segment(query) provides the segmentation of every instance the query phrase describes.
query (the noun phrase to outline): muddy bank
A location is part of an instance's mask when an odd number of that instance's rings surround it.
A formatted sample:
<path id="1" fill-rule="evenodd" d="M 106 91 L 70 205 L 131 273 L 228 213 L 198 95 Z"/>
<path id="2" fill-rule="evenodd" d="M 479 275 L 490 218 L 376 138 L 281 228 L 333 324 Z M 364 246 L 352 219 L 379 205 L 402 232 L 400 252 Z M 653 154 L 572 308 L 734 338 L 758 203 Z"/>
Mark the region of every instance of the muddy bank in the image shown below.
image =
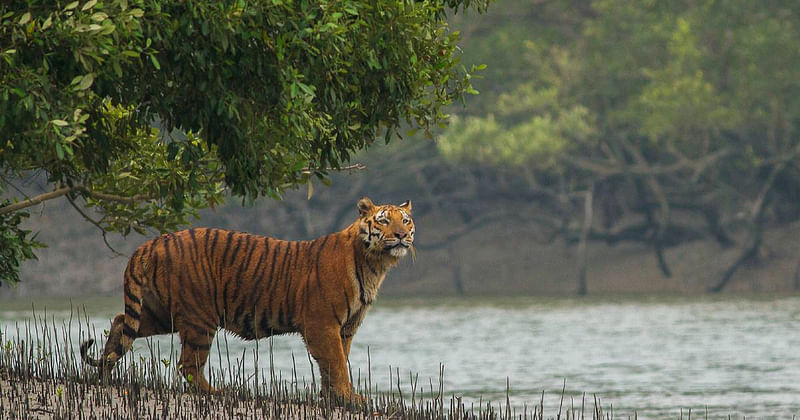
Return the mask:
<path id="1" fill-rule="evenodd" d="M 505 220 L 485 224 L 452 241 L 442 241 L 450 234 L 463 228 L 446 217 L 431 213 L 416 218 L 418 251 L 415 263 L 408 257 L 391 272 L 381 291 L 382 296 L 437 295 L 572 295 L 578 288 L 577 248 L 559 241 L 544 243 L 547 235 L 532 225 Z M 112 235 L 107 236 L 112 247 L 123 255 L 117 255 L 104 244 L 101 233 L 69 209 L 53 205 L 44 212 L 31 217 L 29 228 L 40 232 L 40 238 L 50 246 L 37 251 L 39 261 L 27 261 L 22 268 L 22 281 L 16 289 L 0 287 L 0 299 L 27 296 L 72 296 L 83 294 L 121 296 L 122 275 L 129 255 L 147 238 L 134 234 L 125 239 Z M 736 244 L 725 248 L 712 240 L 698 240 L 665 249 L 665 260 L 672 273 L 666 277 L 660 269 L 652 248 L 640 243 L 590 243 L 588 247 L 587 286 L 589 294 L 643 293 L 652 294 L 705 294 L 742 253 L 745 236 L 733 234 Z M 800 288 L 798 239 L 800 235 L 800 224 L 769 228 L 757 261 L 740 267 L 723 291 L 727 293 L 794 292 Z M 216 212 L 207 212 L 195 226 L 215 226 L 292 239 L 307 239 L 290 223 L 277 220 L 258 208 L 245 209 L 230 205 Z M 308 236 L 330 231 L 332 227 L 316 226 Z"/>

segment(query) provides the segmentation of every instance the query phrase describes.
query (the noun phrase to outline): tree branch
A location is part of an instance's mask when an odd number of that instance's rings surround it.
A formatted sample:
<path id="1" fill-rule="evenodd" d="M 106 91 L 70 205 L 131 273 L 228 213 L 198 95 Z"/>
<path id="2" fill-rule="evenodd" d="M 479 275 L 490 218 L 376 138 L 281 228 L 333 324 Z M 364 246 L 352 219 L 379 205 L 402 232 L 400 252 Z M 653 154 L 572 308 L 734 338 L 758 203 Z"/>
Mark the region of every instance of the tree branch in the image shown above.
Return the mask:
<path id="1" fill-rule="evenodd" d="M 694 178 L 717 160 L 731 153 L 731 149 L 722 149 L 716 152 L 711 153 L 697 160 L 679 159 L 679 161 L 668 165 L 646 165 L 639 163 L 628 165 L 621 165 L 615 162 L 599 160 L 594 160 L 580 157 L 570 156 L 562 157 L 561 161 L 576 168 L 586 170 L 594 173 L 601 177 L 609 177 L 626 174 L 652 176 L 669 174 L 685 170 L 692 170 Z"/>
<path id="2" fill-rule="evenodd" d="M 141 201 L 154 199 L 153 195 L 141 194 L 128 197 L 114 194 L 110 194 L 91 190 L 91 189 L 81 185 L 70 187 L 62 187 L 50 192 L 38 195 L 28 199 L 2 207 L 0 207 L 0 215 L 2 215 L 24 209 L 41 203 L 45 201 L 57 198 L 73 192 L 79 192 L 91 197 L 99 200 L 112 201 L 128 204 L 133 204 Z"/>
<path id="3" fill-rule="evenodd" d="M 108 249 L 118 256 L 126 256 L 121 253 L 111 246 L 107 239 L 107 231 L 96 221 L 90 217 L 74 203 L 74 201 L 71 197 L 67 196 L 67 199 L 71 206 L 86 220 L 92 224 L 99 229 L 102 233 L 103 240 Z"/>
<path id="4" fill-rule="evenodd" d="M 15 203 L 6 206 L 0 207 L 0 215 L 2 215 L 13 212 L 39 204 L 45 201 L 63 196 L 74 190 L 70 187 L 63 187 L 51 192 L 38 195 L 34 197 Z"/>

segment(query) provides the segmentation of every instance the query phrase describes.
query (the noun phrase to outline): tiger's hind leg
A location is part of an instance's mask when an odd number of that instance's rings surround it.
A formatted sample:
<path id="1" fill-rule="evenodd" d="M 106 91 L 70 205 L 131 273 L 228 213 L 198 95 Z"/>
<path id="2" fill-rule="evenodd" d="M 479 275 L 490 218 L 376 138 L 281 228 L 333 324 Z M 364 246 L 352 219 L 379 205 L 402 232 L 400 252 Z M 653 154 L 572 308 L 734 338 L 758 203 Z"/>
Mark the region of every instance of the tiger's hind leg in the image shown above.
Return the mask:
<path id="1" fill-rule="evenodd" d="M 191 387 L 202 392 L 215 393 L 218 391 L 210 385 L 204 374 L 204 368 L 206 364 L 212 343 L 217 330 L 203 329 L 193 326 L 187 326 L 181 322 L 178 330 L 182 343 L 180 359 L 180 370 L 182 374 Z"/>

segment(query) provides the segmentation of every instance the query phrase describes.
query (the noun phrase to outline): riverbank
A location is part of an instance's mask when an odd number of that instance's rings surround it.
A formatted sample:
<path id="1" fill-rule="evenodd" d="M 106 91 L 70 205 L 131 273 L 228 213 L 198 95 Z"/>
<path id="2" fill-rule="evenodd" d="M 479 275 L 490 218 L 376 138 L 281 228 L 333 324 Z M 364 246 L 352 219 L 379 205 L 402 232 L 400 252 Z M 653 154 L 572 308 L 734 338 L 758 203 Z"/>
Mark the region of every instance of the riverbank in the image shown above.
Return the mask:
<path id="1" fill-rule="evenodd" d="M 578 289 L 579 273 L 577 247 L 567 245 L 560 241 L 545 242 L 547 235 L 532 225 L 510 223 L 504 220 L 480 225 L 462 235 L 446 240 L 464 227 L 445 217 L 430 214 L 416 219 L 419 234 L 417 258 L 404 260 L 391 272 L 381 291 L 381 296 L 465 296 L 498 295 L 533 296 L 574 295 Z M 28 261 L 22 266 L 21 281 L 17 288 L 0 287 L 0 298 L 10 299 L 32 296 L 74 296 L 77 291 L 106 296 L 122 296 L 122 275 L 130 255 L 146 238 L 134 234 L 125 240 L 115 235 L 108 235 L 109 243 L 124 256 L 119 256 L 108 248 L 94 226 L 85 222 L 69 208 L 53 203 L 46 211 L 31 217 L 29 229 L 40 232 L 40 239 L 48 244 L 48 248 L 37 250 L 38 260 Z M 745 232 L 730 235 L 737 243 L 725 247 L 711 239 L 696 240 L 664 249 L 664 260 L 671 273 L 668 277 L 661 270 L 652 247 L 639 243 L 620 243 L 615 245 L 593 242 L 588 245 L 586 283 L 588 295 L 601 295 L 627 293 L 677 295 L 704 295 L 719 283 L 724 274 L 741 255 L 747 242 Z M 800 234 L 800 224 L 768 228 L 764 234 L 764 244 L 757 259 L 741 266 L 722 290 L 726 293 L 797 293 L 800 289 L 800 255 L 797 251 L 797 239 Z M 275 209 L 260 207 L 243 209 L 232 205 L 219 212 L 206 212 L 197 226 L 208 225 L 296 239 L 308 239 L 293 228 L 294 224 L 270 218 Z M 314 236 L 343 226 L 314 230 Z"/>
<path id="2" fill-rule="evenodd" d="M 93 385 L 83 382 L 52 379 L 12 377 L 0 371 L 0 417 L 7 419 L 100 419 L 162 418 L 194 420 L 199 418 L 208 419 L 306 419 L 329 418 L 334 419 L 359 418 L 346 415 L 343 411 L 327 409 L 323 406 L 288 403 L 276 403 L 266 398 L 257 398 L 241 400 L 230 397 L 214 397 L 172 392 L 160 394 L 153 390 L 134 386 L 109 386 Z"/>
<path id="3" fill-rule="evenodd" d="M 410 404 L 397 397 L 384 395 L 372 399 L 364 406 L 345 408 L 333 406 L 309 393 L 306 401 L 285 401 L 275 396 L 244 396 L 236 392 L 226 392 L 213 396 L 173 390 L 158 390 L 144 387 L 133 382 L 104 385 L 83 380 L 68 380 L 61 378 L 44 378 L 17 372 L 12 374 L 4 366 L 0 370 L 0 418 L 9 420 L 22 419 L 100 419 L 104 420 L 129 419 L 171 419 L 182 420 L 215 419 L 265 419 L 298 420 L 323 419 L 327 420 L 402 419 L 434 420 L 438 419 L 511 420 L 509 419 L 540 420 L 553 416 L 543 416 L 544 406 L 534 407 L 521 413 L 487 403 L 486 407 L 468 407 L 457 397 L 451 397 L 449 404 L 439 399 L 412 399 Z M 589 418 L 594 419 L 613 419 L 613 413 L 605 413 L 595 398 L 593 409 L 585 400 L 580 407 L 558 407 L 557 417 L 569 420 Z"/>

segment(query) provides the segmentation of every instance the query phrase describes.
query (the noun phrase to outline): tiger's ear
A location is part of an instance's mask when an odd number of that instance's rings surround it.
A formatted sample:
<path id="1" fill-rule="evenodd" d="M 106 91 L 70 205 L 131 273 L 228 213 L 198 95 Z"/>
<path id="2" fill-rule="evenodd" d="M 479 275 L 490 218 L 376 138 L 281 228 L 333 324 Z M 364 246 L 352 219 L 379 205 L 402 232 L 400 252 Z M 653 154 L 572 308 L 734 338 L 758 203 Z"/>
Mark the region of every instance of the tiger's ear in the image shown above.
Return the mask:
<path id="1" fill-rule="evenodd" d="M 412 205 L 410 200 L 408 200 L 399 205 L 399 207 L 403 208 L 406 212 L 410 213 L 412 209 Z"/>
<path id="2" fill-rule="evenodd" d="M 367 197 L 364 197 L 358 201 L 357 207 L 358 207 L 359 214 L 362 216 L 372 210 L 375 206 L 371 200 Z"/>

